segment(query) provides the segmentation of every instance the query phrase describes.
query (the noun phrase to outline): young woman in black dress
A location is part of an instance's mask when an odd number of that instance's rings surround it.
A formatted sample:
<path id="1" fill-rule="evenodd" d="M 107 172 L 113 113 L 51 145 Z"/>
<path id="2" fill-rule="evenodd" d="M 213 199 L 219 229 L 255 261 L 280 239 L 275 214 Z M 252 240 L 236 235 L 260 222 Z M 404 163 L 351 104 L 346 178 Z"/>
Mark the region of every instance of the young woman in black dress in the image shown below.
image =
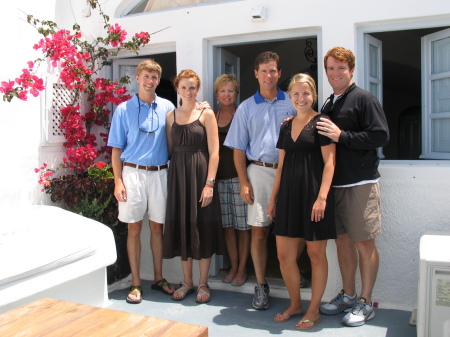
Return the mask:
<path id="1" fill-rule="evenodd" d="M 292 317 L 303 313 L 300 294 L 300 275 L 297 259 L 299 247 L 302 239 L 306 240 L 307 251 L 311 261 L 312 273 L 312 293 L 310 305 L 306 313 L 296 326 L 299 330 L 309 330 L 321 321 L 319 310 L 321 299 L 325 289 L 328 275 L 328 264 L 326 254 L 327 240 L 336 238 L 334 219 L 334 204 L 333 193 L 330 189 L 334 172 L 336 147 L 329 138 L 319 135 L 316 129 L 316 125 L 320 115 L 312 109 L 317 99 L 316 87 L 313 79 L 308 74 L 298 74 L 293 76 L 288 88 L 289 94 L 293 105 L 297 111 L 296 117 L 284 123 L 281 128 L 277 148 L 279 148 L 279 161 L 269 206 L 267 210 L 268 216 L 275 221 L 273 232 L 276 236 L 277 253 L 283 278 L 290 296 L 290 305 L 284 312 L 277 314 L 274 320 L 281 323 Z"/>

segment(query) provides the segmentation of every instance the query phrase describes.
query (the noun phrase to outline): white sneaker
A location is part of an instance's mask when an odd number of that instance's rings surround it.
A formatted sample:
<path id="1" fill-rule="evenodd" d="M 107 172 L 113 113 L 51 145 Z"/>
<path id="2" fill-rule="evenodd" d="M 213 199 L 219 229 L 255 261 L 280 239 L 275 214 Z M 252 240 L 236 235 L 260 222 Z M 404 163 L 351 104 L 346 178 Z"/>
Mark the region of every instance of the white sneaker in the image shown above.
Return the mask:
<path id="1" fill-rule="evenodd" d="M 345 311 L 345 312 L 349 312 L 354 305 L 357 301 L 357 294 L 352 298 L 346 295 L 342 289 L 335 298 L 328 303 L 324 304 L 320 307 L 320 312 L 327 315 L 335 315 Z"/>
<path id="2" fill-rule="evenodd" d="M 360 298 L 355 304 L 349 313 L 344 316 L 342 323 L 352 327 L 364 325 L 366 321 L 375 318 L 375 312 L 373 306 L 367 304 L 365 298 Z"/>

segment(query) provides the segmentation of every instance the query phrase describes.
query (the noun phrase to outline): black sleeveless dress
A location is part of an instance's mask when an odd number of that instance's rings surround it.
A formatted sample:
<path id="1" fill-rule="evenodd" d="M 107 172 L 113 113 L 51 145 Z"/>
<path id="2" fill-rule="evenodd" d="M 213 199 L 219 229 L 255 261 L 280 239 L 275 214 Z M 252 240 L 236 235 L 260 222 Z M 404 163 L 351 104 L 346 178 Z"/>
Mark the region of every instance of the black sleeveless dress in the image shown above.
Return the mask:
<path id="1" fill-rule="evenodd" d="M 209 155 L 207 141 L 206 130 L 199 119 L 191 123 L 182 125 L 176 123 L 176 109 L 170 137 L 172 138 L 173 150 L 169 165 L 168 180 L 168 191 L 163 246 L 163 258 L 170 258 L 180 256 L 184 261 L 190 258 L 196 259 L 209 258 L 215 253 L 221 255 L 225 252 L 219 195 L 217 185 L 214 186 L 212 203 L 202 209 L 199 201 L 207 178 Z"/>
<path id="2" fill-rule="evenodd" d="M 284 159 L 279 192 L 277 200 L 275 223 L 272 234 L 294 238 L 303 238 L 308 241 L 336 239 L 336 231 L 334 219 L 334 194 L 331 187 L 327 198 L 324 218 L 318 222 L 311 221 L 311 213 L 313 205 L 317 198 L 321 186 L 324 164 L 320 148 L 331 143 L 329 138 L 318 134 L 316 124 L 323 115 L 317 114 L 312 120 L 307 123 L 295 141 L 291 137 L 292 119 L 281 126 L 277 147 L 286 151 Z"/>

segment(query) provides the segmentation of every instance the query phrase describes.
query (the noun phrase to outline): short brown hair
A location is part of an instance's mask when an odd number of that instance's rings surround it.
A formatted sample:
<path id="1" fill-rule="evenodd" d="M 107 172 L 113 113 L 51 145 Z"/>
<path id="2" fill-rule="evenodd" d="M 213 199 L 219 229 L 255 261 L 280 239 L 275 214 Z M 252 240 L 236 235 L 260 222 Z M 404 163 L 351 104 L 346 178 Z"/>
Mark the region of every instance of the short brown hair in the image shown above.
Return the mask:
<path id="1" fill-rule="evenodd" d="M 324 58 L 324 66 L 326 71 L 327 65 L 327 60 L 329 56 L 333 57 L 339 61 L 342 62 L 347 62 L 350 69 L 350 70 L 354 69 L 355 65 L 355 57 L 352 51 L 348 49 L 346 49 L 342 47 L 335 47 L 330 50 L 327 53 Z"/>
<path id="2" fill-rule="evenodd" d="M 152 60 L 144 60 L 137 66 L 136 71 L 136 75 L 139 76 L 143 70 L 145 70 L 149 72 L 156 72 L 159 74 L 159 78 L 161 78 L 162 73 L 162 69 L 160 65 L 156 62 Z"/>
<path id="3" fill-rule="evenodd" d="M 309 74 L 303 73 L 300 73 L 293 75 L 288 86 L 288 90 L 287 90 L 290 96 L 290 92 L 294 83 L 301 82 L 306 83 L 310 86 L 313 96 L 313 106 L 317 101 L 317 92 L 316 85 L 314 80 Z"/>
<path id="4" fill-rule="evenodd" d="M 265 63 L 272 62 L 270 61 L 275 61 L 277 64 L 277 71 L 281 70 L 281 67 L 280 58 L 278 54 L 274 52 L 270 51 L 266 51 L 261 53 L 256 57 L 254 66 L 254 70 L 258 71 L 259 69 L 259 65 Z"/>
<path id="5" fill-rule="evenodd" d="M 220 87 L 223 85 L 227 83 L 231 83 L 234 87 L 237 94 L 239 93 L 240 88 L 240 84 L 235 75 L 233 74 L 223 74 L 219 76 L 215 79 L 214 86 L 214 92 L 216 96 Z"/>

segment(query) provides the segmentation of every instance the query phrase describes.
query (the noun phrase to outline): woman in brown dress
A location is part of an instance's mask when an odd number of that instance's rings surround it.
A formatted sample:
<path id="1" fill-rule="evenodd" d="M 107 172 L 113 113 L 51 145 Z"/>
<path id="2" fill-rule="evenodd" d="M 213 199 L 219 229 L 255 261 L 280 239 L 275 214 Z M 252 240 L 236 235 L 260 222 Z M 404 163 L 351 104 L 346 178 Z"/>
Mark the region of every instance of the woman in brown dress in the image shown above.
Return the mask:
<path id="1" fill-rule="evenodd" d="M 211 109 L 197 109 L 196 99 L 200 86 L 200 79 L 194 71 L 188 69 L 180 72 L 174 81 L 174 86 L 180 98 L 180 107 L 167 113 L 166 120 L 166 127 L 170 159 L 168 178 L 168 190 L 166 219 L 163 244 L 164 258 L 181 257 L 184 279 L 171 298 L 175 300 L 181 301 L 189 294 L 194 292 L 193 273 L 193 259 L 199 260 L 199 267 L 200 275 L 197 290 L 196 302 L 201 303 L 209 302 L 210 296 L 208 281 L 208 276 L 212 254 L 223 254 L 224 250 L 220 205 L 217 188 L 215 181 L 219 158 L 219 147 L 217 123 L 214 113 Z"/>

